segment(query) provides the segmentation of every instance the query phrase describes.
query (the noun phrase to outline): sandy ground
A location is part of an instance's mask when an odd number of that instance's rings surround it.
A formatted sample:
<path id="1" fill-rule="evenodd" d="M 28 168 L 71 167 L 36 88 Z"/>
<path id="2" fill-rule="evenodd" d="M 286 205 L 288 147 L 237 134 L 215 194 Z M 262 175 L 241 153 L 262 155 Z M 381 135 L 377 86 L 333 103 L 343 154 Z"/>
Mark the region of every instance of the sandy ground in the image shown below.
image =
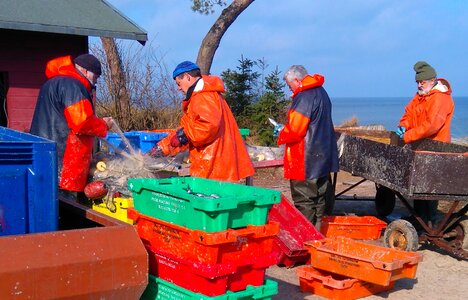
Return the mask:
<path id="1" fill-rule="evenodd" d="M 412 279 L 401 279 L 395 282 L 395 286 L 392 290 L 367 297 L 365 299 L 441 299 L 445 300 L 460 299 L 468 299 L 468 261 L 459 260 L 430 245 L 420 245 L 419 251 L 423 256 L 423 260 L 418 266 L 416 278 Z M 299 280 L 297 274 L 297 266 L 291 268 L 272 266 L 267 271 L 267 277 L 278 282 L 279 292 L 273 299 L 286 299 L 290 300 L 309 299 L 324 299 L 323 297 L 309 293 L 302 293 L 299 289 Z M 375 188 L 373 182 L 365 182 L 344 195 L 365 200 L 340 200 L 335 203 L 334 214 L 376 215 L 372 198 L 375 194 Z M 289 183 L 282 178 L 282 168 L 259 169 L 254 177 L 254 185 L 266 187 L 282 191 L 290 200 Z M 354 177 L 346 173 L 341 172 L 338 176 L 337 185 L 337 192 L 341 191 L 351 184 L 357 182 L 360 178 Z M 398 201 L 392 216 L 396 217 L 408 215 L 407 210 Z M 381 240 L 376 242 L 381 244 Z"/>

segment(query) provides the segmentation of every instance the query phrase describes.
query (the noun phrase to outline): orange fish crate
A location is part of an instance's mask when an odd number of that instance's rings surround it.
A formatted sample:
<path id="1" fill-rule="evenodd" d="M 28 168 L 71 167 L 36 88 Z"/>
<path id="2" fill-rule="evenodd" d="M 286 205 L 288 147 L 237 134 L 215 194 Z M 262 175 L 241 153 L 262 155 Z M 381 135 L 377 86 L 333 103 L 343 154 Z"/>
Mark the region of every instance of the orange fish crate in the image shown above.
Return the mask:
<path id="1" fill-rule="evenodd" d="M 368 282 L 335 274 L 325 271 L 316 269 L 310 266 L 302 266 L 297 269 L 300 285 L 300 290 L 303 292 L 309 292 L 329 299 L 340 300 L 348 300 L 357 299 L 378 293 L 384 291 L 392 289 L 394 286 L 394 280 L 388 286 L 383 286 Z"/>
<path id="2" fill-rule="evenodd" d="M 304 244 L 309 250 L 311 259 L 310 264 L 315 268 L 384 286 L 388 285 L 393 281 L 403 278 L 415 278 L 418 263 L 422 260 L 422 254 L 415 252 L 409 252 L 373 245 L 343 237 L 336 237 L 334 238 L 326 238 L 322 240 L 311 241 Z"/>
<path id="3" fill-rule="evenodd" d="M 255 226 L 248 226 L 244 228 L 236 229 L 231 229 L 215 232 L 208 232 L 190 229 L 141 214 L 133 208 L 128 208 L 128 218 L 135 222 L 135 227 L 140 237 L 144 243 L 164 253 L 201 263 L 208 264 L 217 264 L 242 260 L 247 257 L 260 257 L 272 253 L 273 247 L 273 241 L 279 230 L 279 224 L 274 222 L 265 225 Z"/>
<path id="4" fill-rule="evenodd" d="M 373 216 L 324 216 L 322 219 L 322 224 L 320 230 L 326 237 L 341 236 L 352 238 L 354 239 L 371 240 L 379 239 L 381 235 L 382 230 L 386 228 L 387 224 L 383 221 Z"/>

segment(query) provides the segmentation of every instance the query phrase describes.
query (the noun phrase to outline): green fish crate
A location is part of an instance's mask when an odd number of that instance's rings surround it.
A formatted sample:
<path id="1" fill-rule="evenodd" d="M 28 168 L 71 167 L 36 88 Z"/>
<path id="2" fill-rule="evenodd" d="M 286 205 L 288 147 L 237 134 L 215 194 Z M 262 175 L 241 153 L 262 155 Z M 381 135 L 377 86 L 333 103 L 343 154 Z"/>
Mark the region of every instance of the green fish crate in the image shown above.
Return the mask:
<path id="1" fill-rule="evenodd" d="M 233 183 L 193 177 L 174 177 L 165 179 L 142 178 L 128 179 L 128 186 L 132 193 L 135 208 L 142 214 L 195 230 L 201 230 L 207 232 L 214 232 L 245 227 L 249 225 L 266 225 L 268 213 L 273 204 L 280 202 L 281 193 L 279 191 Z"/>
<path id="2" fill-rule="evenodd" d="M 265 284 L 257 287 L 248 285 L 245 290 L 234 292 L 229 291 L 223 295 L 215 296 L 207 296 L 199 293 L 195 293 L 149 274 L 148 285 L 140 299 L 143 300 L 219 300 L 245 300 L 250 299 L 265 300 L 269 300 L 278 293 L 278 286 L 277 282 L 270 280 L 265 280 Z"/>

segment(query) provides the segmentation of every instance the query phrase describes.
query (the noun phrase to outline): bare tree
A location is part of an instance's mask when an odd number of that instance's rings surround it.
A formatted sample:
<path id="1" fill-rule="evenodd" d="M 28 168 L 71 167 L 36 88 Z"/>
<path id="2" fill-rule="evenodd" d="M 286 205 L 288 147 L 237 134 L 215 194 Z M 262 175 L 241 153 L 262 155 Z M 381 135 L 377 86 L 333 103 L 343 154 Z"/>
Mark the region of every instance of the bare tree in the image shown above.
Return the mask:
<path id="1" fill-rule="evenodd" d="M 237 18 L 254 0 L 233 0 L 229 6 L 223 10 L 221 14 L 210 29 L 203 40 L 198 53 L 197 59 L 197 63 L 200 67 L 202 74 L 209 74 L 216 51 L 224 34 L 231 25 Z M 225 1 L 215 0 L 193 0 L 192 10 L 205 14 L 213 13 L 212 5 L 225 5 Z"/>
<path id="2" fill-rule="evenodd" d="M 120 102 L 115 94 L 121 87 L 115 83 L 111 77 L 112 61 L 107 60 L 108 56 L 101 43 L 91 45 L 91 51 L 103 64 L 102 85 L 98 83 L 96 108 L 99 116 L 112 116 L 119 121 L 119 126 L 123 131 L 157 129 L 169 129 L 177 126 L 182 113 L 180 109 L 182 98 L 174 83 L 166 66 L 157 54 L 155 49 L 150 44 L 142 47 L 134 43 L 127 43 L 119 40 L 115 45 L 120 58 L 120 67 L 125 79 L 125 90 L 129 97 L 129 108 L 124 110 L 115 102 Z"/>
<path id="3" fill-rule="evenodd" d="M 110 73 L 109 76 L 109 80 L 106 82 L 111 95 L 113 96 L 115 106 L 116 118 L 121 128 L 125 129 L 129 127 L 129 118 L 128 114 L 131 110 L 130 101 L 130 96 L 127 90 L 126 76 L 123 70 L 122 63 L 118 48 L 113 38 L 101 37 L 101 41 L 106 54 L 107 64 Z"/>
<path id="4" fill-rule="evenodd" d="M 155 75 L 156 69 L 149 62 L 145 65 L 133 59 L 134 65 L 127 64 L 132 60 L 130 56 L 123 60 L 119 48 L 114 39 L 110 38 L 101 38 L 102 45 L 101 62 L 103 58 L 106 62 L 105 79 L 107 90 L 107 96 L 100 99 L 100 109 L 110 115 L 115 116 L 122 130 L 153 128 L 159 128 L 153 126 L 175 126 L 174 120 L 180 113 L 174 110 L 180 100 L 172 95 L 178 94 L 173 88 L 173 84 L 169 84 L 167 78 L 157 77 L 163 73 Z M 203 40 L 198 53 L 197 62 L 203 74 L 209 74 L 215 53 L 225 32 L 236 19 L 254 0 L 233 0 L 231 4 L 223 10 L 221 14 L 210 29 Z M 214 13 L 213 5 L 225 6 L 226 2 L 222 0 L 192 0 L 192 10 L 204 14 Z M 162 70 L 162 63 L 158 61 L 157 66 Z M 168 99 L 173 99 L 172 103 L 168 103 Z M 113 105 L 113 109 L 109 109 L 109 105 Z M 135 74 L 145 77 L 138 78 Z M 104 95 L 101 89 L 100 96 Z M 135 73 L 131 79 L 128 77 Z M 159 81 L 156 85 L 154 81 Z M 159 105 L 154 105 L 159 101 Z"/>

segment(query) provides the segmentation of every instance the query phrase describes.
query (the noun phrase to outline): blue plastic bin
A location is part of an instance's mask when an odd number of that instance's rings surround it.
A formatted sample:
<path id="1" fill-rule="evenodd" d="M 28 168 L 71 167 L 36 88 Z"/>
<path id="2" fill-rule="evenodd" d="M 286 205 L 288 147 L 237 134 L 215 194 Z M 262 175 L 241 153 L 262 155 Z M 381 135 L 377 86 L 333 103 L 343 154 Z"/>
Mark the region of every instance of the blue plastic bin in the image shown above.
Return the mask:
<path id="1" fill-rule="evenodd" d="M 134 131 L 130 131 L 123 134 L 130 144 L 136 151 L 140 150 L 143 154 L 147 152 L 161 140 L 169 134 L 168 132 L 156 132 Z M 116 133 L 107 133 L 106 140 L 111 144 L 121 151 L 130 152 L 127 146 L 120 135 Z M 110 154 L 115 152 L 113 148 L 109 147 Z"/>
<path id="2" fill-rule="evenodd" d="M 0 126 L 0 236 L 40 232 L 54 231 L 58 229 L 58 206 L 57 193 L 58 185 L 56 144 L 52 141 L 28 134 L 16 131 Z"/>

